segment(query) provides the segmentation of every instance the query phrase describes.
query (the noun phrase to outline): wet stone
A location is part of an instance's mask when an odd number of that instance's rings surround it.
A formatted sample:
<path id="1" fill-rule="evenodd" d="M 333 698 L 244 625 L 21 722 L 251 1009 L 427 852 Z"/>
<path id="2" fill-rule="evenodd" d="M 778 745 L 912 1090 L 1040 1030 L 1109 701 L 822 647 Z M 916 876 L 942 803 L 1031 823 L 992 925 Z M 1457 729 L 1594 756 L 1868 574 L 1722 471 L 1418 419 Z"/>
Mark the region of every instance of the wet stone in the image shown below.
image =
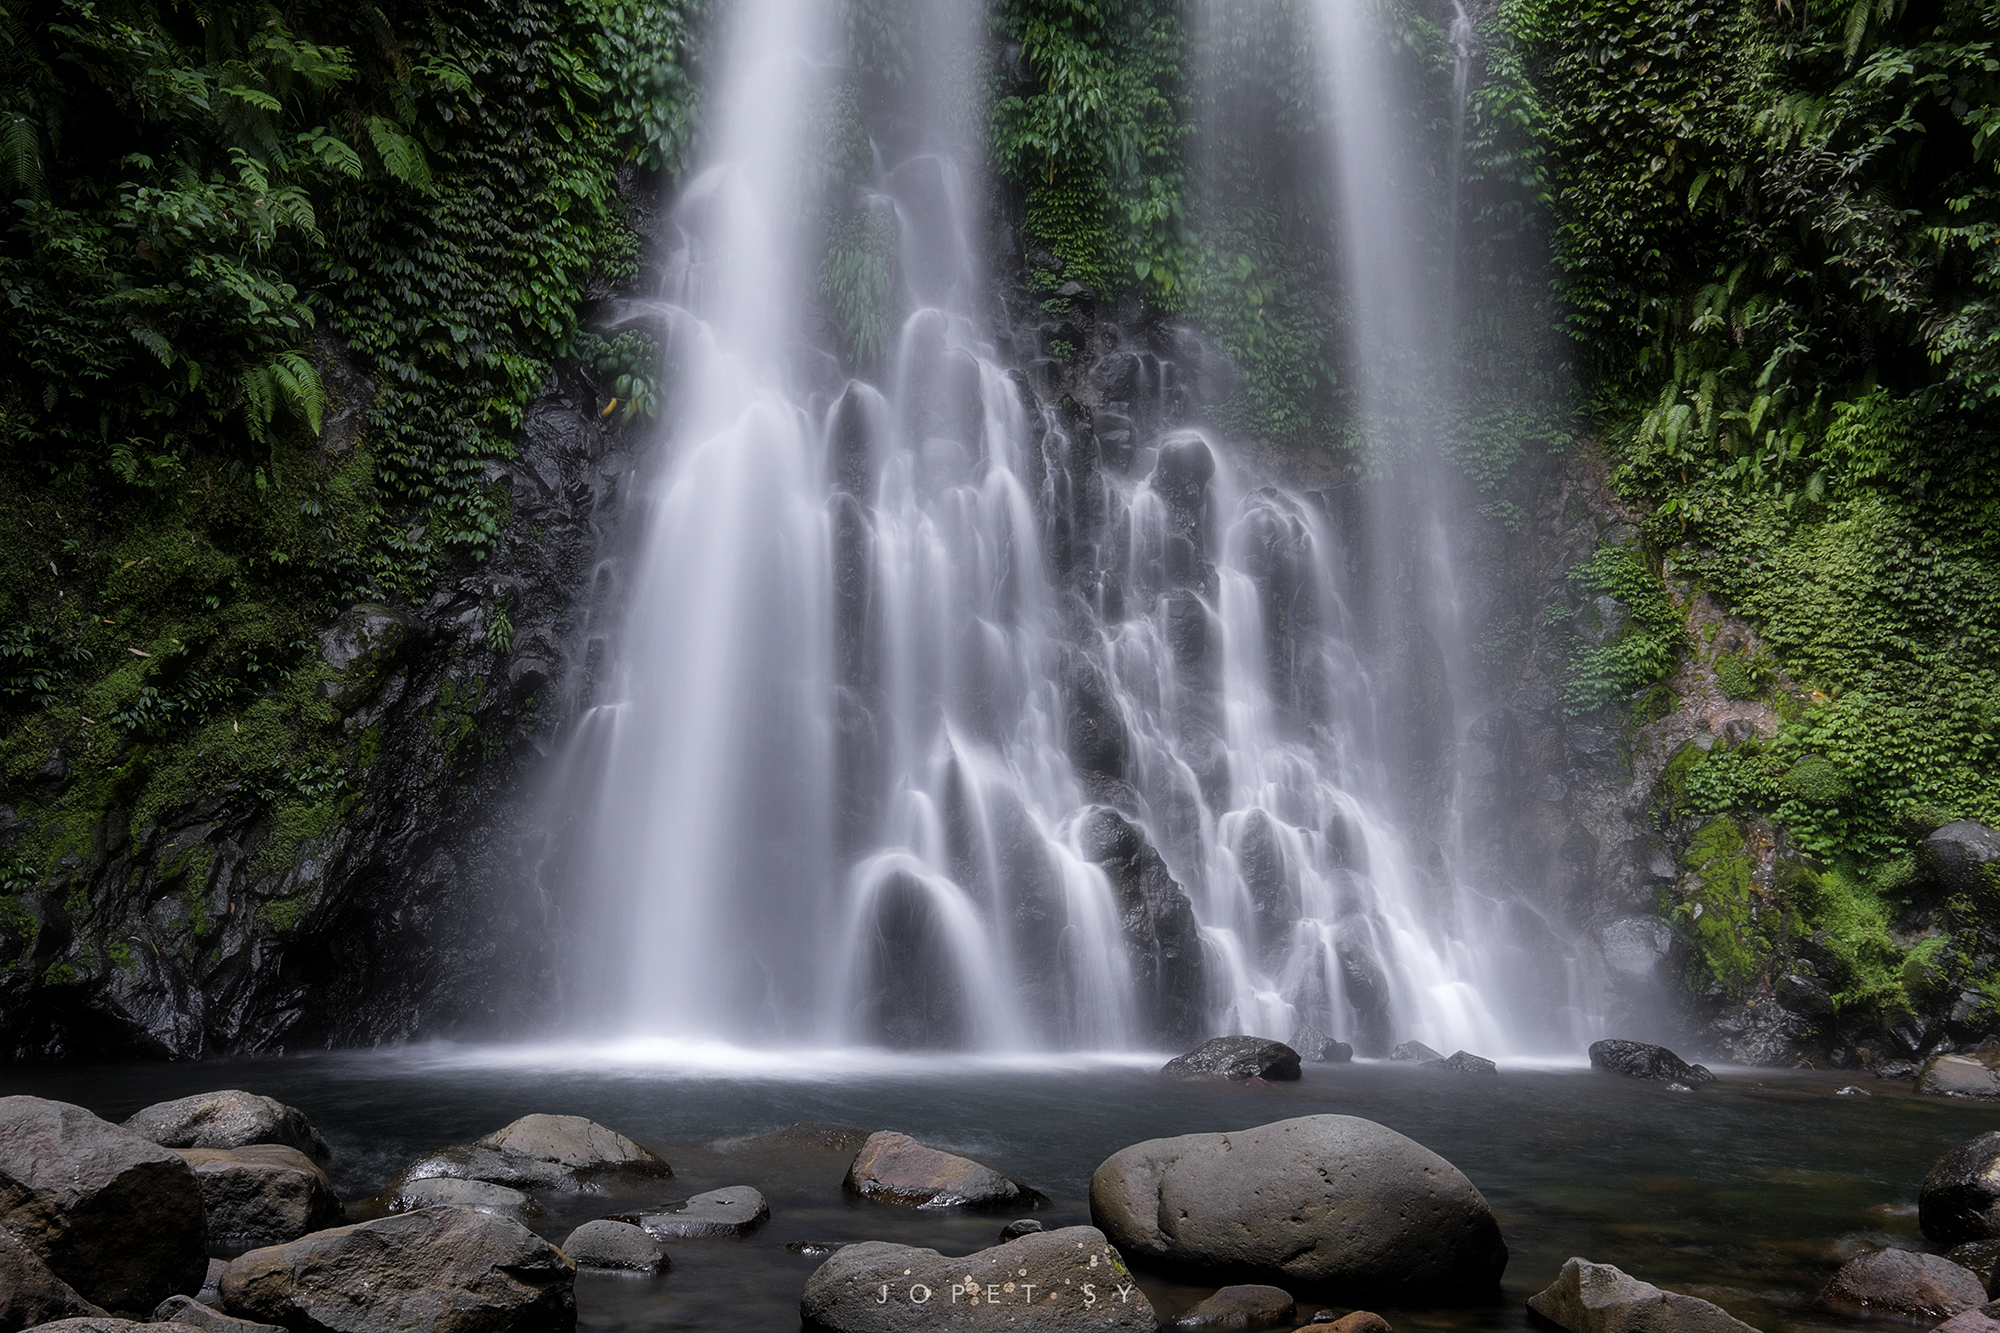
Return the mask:
<path id="1" fill-rule="evenodd" d="M 1224 1287 L 1180 1315 L 1165 1327 L 1177 1330 L 1247 1330 L 1292 1327 L 1297 1315 L 1293 1297 L 1283 1289 L 1264 1285 L 1234 1285 Z"/>
<path id="2" fill-rule="evenodd" d="M 1933 1325 L 1988 1301 L 1984 1283 L 1970 1271 L 1941 1256 L 1894 1249 L 1886 1249 L 1855 1258 L 1843 1266 L 1818 1297 L 1821 1308 L 1850 1317 L 1898 1320 Z"/>
<path id="3" fill-rule="evenodd" d="M 438 1177 L 419 1180 L 398 1182 L 377 1197 L 377 1202 L 388 1212 L 396 1213 L 436 1206 L 461 1206 L 487 1213 L 506 1215 L 530 1215 L 541 1211 L 531 1198 L 517 1189 L 476 1180 Z"/>
<path id="4" fill-rule="evenodd" d="M 1443 1055 L 1421 1042 L 1412 1040 L 1400 1043 L 1394 1047 L 1390 1053 L 1390 1059 L 1395 1061 L 1427 1063 L 1444 1060 Z"/>
<path id="5" fill-rule="evenodd" d="M 621 1222 L 633 1221 L 654 1237 L 664 1239 L 707 1239 L 747 1235 L 768 1221 L 770 1214 L 768 1203 L 760 1192 L 748 1186 L 739 1185 L 695 1195 L 677 1208 L 609 1219 Z"/>
<path id="6" fill-rule="evenodd" d="M 283 1333 L 281 1326 L 235 1318 L 185 1295 L 177 1295 L 168 1298 L 153 1311 L 151 1322 L 155 1324 L 175 1323 L 205 1330 L 209 1333 Z"/>
<path id="7" fill-rule="evenodd" d="M 1669 1082 L 1692 1086 L 1714 1082 L 1714 1075 L 1703 1066 L 1689 1063 L 1667 1048 L 1653 1044 L 1621 1039 L 1605 1039 L 1594 1043 L 1588 1048 L 1592 1068 L 1637 1079 Z"/>
<path id="8" fill-rule="evenodd" d="M 560 1247 L 579 1267 L 647 1273 L 662 1271 L 670 1267 L 668 1257 L 656 1239 L 641 1227 L 608 1219 L 600 1219 L 586 1223 L 572 1231 Z"/>
<path id="9" fill-rule="evenodd" d="M 1210 1039 L 1199 1047 L 1168 1062 L 1160 1071 L 1165 1077 L 1195 1080 L 1203 1079 L 1288 1081 L 1300 1079 L 1300 1054 L 1287 1044 L 1249 1036 L 1229 1036 Z"/>
<path id="10" fill-rule="evenodd" d="M 1631 1277 L 1615 1267 L 1573 1256 L 1565 1265 L 1553 1283 L 1527 1301 L 1531 1312 L 1568 1333 L 1758 1333 L 1709 1301 L 1661 1289 Z"/>
<path id="11" fill-rule="evenodd" d="M 846 1189 L 875 1201 L 922 1208 L 960 1206 L 972 1208 L 1035 1207 L 1047 1202 L 1038 1192 L 975 1161 L 923 1145 L 906 1135 L 889 1130 L 871 1135 L 850 1166 L 843 1183 Z"/>

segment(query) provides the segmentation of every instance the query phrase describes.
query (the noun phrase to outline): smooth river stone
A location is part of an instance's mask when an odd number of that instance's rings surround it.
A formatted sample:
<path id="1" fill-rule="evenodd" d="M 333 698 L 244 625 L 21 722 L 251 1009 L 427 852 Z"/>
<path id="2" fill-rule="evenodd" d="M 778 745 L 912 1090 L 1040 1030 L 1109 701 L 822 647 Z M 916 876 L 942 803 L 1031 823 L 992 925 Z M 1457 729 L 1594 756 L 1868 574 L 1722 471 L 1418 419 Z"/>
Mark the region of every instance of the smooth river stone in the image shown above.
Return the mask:
<path id="1" fill-rule="evenodd" d="M 656 1239 L 640 1227 L 612 1219 L 601 1219 L 585 1223 L 573 1231 L 560 1247 L 579 1267 L 651 1273 L 670 1268 L 670 1262 Z"/>
<path id="2" fill-rule="evenodd" d="M 1528 1300 L 1530 1310 L 1568 1333 L 1759 1333 L 1717 1306 L 1699 1298 L 1666 1291 L 1632 1277 L 1613 1266 L 1573 1257 L 1564 1266 L 1554 1283 Z"/>
<path id="3" fill-rule="evenodd" d="M 1036 1191 L 975 1161 L 923 1145 L 907 1135 L 890 1131 L 872 1134 L 852 1161 L 843 1183 L 845 1188 L 875 1201 L 922 1208 L 957 1206 L 976 1208 L 1035 1207 L 1046 1201 Z"/>
<path id="4" fill-rule="evenodd" d="M 636 1223 L 652 1236 L 662 1239 L 702 1239 L 747 1235 L 769 1220 L 768 1203 L 760 1192 L 748 1186 L 739 1185 L 695 1195 L 677 1209 L 636 1215 Z M 613 1221 L 631 1221 L 633 1215 L 622 1215 Z"/>
<path id="5" fill-rule="evenodd" d="M 478 1180 L 465 1180 L 448 1177 L 399 1181 L 376 1200 L 389 1212 L 404 1212 L 433 1206 L 462 1206 L 488 1213 L 510 1215 L 539 1212 L 538 1206 L 525 1194 L 515 1189 Z"/>
<path id="6" fill-rule="evenodd" d="M 1894 1249 L 1887 1249 L 1856 1257 L 1841 1268 L 1820 1295 L 1819 1304 L 1826 1310 L 1856 1318 L 1881 1318 L 1933 1325 L 1987 1303 L 1985 1285 L 1976 1274 L 1941 1256 Z"/>
<path id="7" fill-rule="evenodd" d="M 1296 1307 L 1293 1297 L 1283 1289 L 1261 1285 L 1237 1285 L 1224 1287 L 1183 1313 L 1165 1327 L 1174 1330 L 1255 1330 L 1280 1327 L 1290 1329 L 1296 1321 Z"/>
<path id="8" fill-rule="evenodd" d="M 232 1149 L 254 1144 L 280 1144 L 302 1152 L 321 1165 L 331 1160 L 330 1148 L 302 1111 L 265 1096 L 232 1089 L 197 1094 L 149 1106 L 125 1120 L 124 1127 L 155 1143 L 168 1148 Z"/>
<path id="9" fill-rule="evenodd" d="M 1115 1249 L 1095 1227 L 1073 1227 L 1037 1233 L 962 1258 L 947 1258 L 936 1251 L 882 1242 L 866 1242 L 842 1247 L 808 1278 L 800 1308 L 805 1328 L 830 1333 L 903 1333 L 940 1328 L 1005 1329 L 1015 1333 L 1068 1333 L 1073 1330 L 1156 1330 L 1157 1318 Z"/>

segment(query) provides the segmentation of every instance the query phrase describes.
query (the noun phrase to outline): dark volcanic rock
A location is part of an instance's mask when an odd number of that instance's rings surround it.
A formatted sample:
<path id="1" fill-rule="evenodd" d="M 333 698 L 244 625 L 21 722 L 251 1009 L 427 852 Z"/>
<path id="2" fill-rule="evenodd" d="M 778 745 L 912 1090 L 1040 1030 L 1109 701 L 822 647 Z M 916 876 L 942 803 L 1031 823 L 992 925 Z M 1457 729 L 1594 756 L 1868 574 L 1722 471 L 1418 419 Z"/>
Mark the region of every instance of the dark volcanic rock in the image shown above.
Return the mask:
<path id="1" fill-rule="evenodd" d="M 1427 1067 L 1434 1067 L 1448 1072 L 1476 1074 L 1498 1074 L 1497 1063 L 1461 1049 L 1449 1057 L 1433 1062 L 1426 1062 Z"/>
<path id="2" fill-rule="evenodd" d="M 1299 1053 L 1283 1043 L 1250 1036 L 1224 1036 L 1210 1039 L 1199 1047 L 1168 1062 L 1160 1071 L 1166 1077 L 1195 1080 L 1242 1080 L 1255 1077 L 1271 1081 L 1298 1080 L 1301 1076 Z"/>
<path id="3" fill-rule="evenodd" d="M 279 1326 L 235 1318 L 224 1314 L 185 1295 L 176 1295 L 163 1302 L 153 1311 L 150 1321 L 154 1324 L 174 1323 L 204 1330 L 208 1333 L 284 1333 Z"/>
<path id="4" fill-rule="evenodd" d="M 1155 1330 L 1157 1318 L 1113 1246 L 1093 1227 L 1071 1227 L 1035 1234 L 961 1258 L 946 1258 L 935 1251 L 882 1242 L 866 1242 L 842 1247 L 808 1278 L 800 1308 L 805 1328 L 826 1333 L 909 1333 L 941 1327 L 1015 1330 L 1021 1333 L 1067 1333 L 1071 1330 Z"/>
<path id="5" fill-rule="evenodd" d="M 293 1148 L 323 1165 L 332 1159 L 330 1149 L 302 1111 L 267 1097 L 238 1090 L 225 1090 L 194 1095 L 149 1106 L 125 1120 L 124 1127 L 155 1143 L 170 1148 L 232 1149 L 253 1144 L 276 1144 Z"/>
<path id="6" fill-rule="evenodd" d="M 1004 1243 L 1031 1234 L 1040 1233 L 1046 1229 L 1041 1221 L 1029 1218 L 1012 1220 L 1002 1228 L 999 1234 L 1000 1241 Z"/>
<path id="7" fill-rule="evenodd" d="M 1112 808 L 1100 807 L 1086 815 L 1079 835 L 1083 854 L 1103 869 L 1119 899 L 1121 928 L 1142 1012 L 1151 1023 L 1151 1037 L 1170 1047 L 1197 1038 L 1203 1022 L 1207 985 L 1203 951 L 1192 904 L 1144 833 Z"/>
<path id="8" fill-rule="evenodd" d="M 479 1180 L 468 1180 L 451 1177 L 431 1177 L 415 1180 L 399 1179 L 377 1196 L 374 1202 L 384 1212 L 397 1213 L 438 1206 L 458 1206 L 501 1215 L 522 1216 L 537 1214 L 540 1209 L 529 1196 L 516 1189 Z"/>
<path id="9" fill-rule="evenodd" d="M 4 1230 L 0 1230 L 0 1333 L 15 1333 L 31 1326 L 74 1317 L 104 1316 L 108 1313 L 87 1300 L 49 1269 L 33 1249 Z"/>
<path id="10" fill-rule="evenodd" d="M 2000 1131 L 1988 1131 L 1957 1146 L 1940 1158 L 1925 1178 L 1919 1197 L 1919 1220 L 1924 1236 L 1939 1245 L 1954 1245 L 2000 1237 Z"/>
<path id="11" fill-rule="evenodd" d="M 1422 1042 L 1412 1040 L 1399 1043 L 1390 1053 L 1390 1059 L 1396 1061 L 1428 1063 L 1443 1060 L 1443 1056 Z"/>
<path id="12" fill-rule="evenodd" d="M 1842 1267 L 1819 1296 L 1819 1306 L 1832 1312 L 1856 1318 L 1880 1318 L 1932 1325 L 1987 1302 L 1985 1286 L 1975 1274 L 1940 1256 L 1890 1248 L 1854 1258 Z"/>
<path id="13" fill-rule="evenodd" d="M 700 1239 L 747 1235 L 768 1221 L 770 1213 L 765 1197 L 754 1188 L 739 1185 L 695 1195 L 677 1208 L 639 1214 L 635 1218 L 619 1217 L 619 1221 L 633 1220 L 652 1236 L 663 1239 Z"/>
<path id="14" fill-rule="evenodd" d="M 1973 821 L 1958 821 L 1939 828 L 1924 839 L 1918 849 L 1919 870 L 1937 888 L 1947 893 L 1979 897 L 1991 894 L 1999 886 L 1993 878 L 2000 870 L 2000 832 Z"/>
<path id="15" fill-rule="evenodd" d="M 580 1267 L 641 1272 L 661 1272 L 670 1267 L 668 1258 L 658 1241 L 642 1227 L 611 1219 L 600 1219 L 586 1223 L 572 1231 L 560 1248 Z"/>
<path id="16" fill-rule="evenodd" d="M 1296 1318 L 1296 1306 L 1292 1296 L 1280 1288 L 1262 1285 L 1236 1285 L 1222 1288 L 1183 1313 L 1164 1327 L 1189 1330 L 1250 1330 L 1292 1326 Z"/>
<path id="17" fill-rule="evenodd" d="M 1180 1270 L 1329 1286 L 1356 1294 L 1477 1292 L 1493 1288 L 1505 1267 L 1508 1254 L 1491 1209 L 1466 1177 L 1437 1154 L 1379 1124 L 1350 1116 L 1320 1115 L 1287 1120 L 1236 1133 L 1187 1135 L 1138 1143 L 1111 1156 L 1092 1175 L 1092 1217 L 1127 1257 Z"/>
<path id="18" fill-rule="evenodd" d="M 0 1225 L 34 1249 L 49 1269 L 93 1303 L 111 1310 L 149 1310 L 170 1294 L 199 1290 L 208 1261 L 201 1194 L 193 1171 L 178 1155 L 73 1105 L 24 1096 L 0 1097 Z"/>
<path id="19" fill-rule="evenodd" d="M 1985 1239 L 1957 1245 L 1946 1253 L 1945 1258 L 1974 1273 L 1981 1281 L 1990 1297 L 2000 1294 L 1995 1292 L 1996 1281 L 2000 1281 L 2000 1239 Z"/>
<path id="20" fill-rule="evenodd" d="M 296 1149 L 276 1144 L 254 1144 L 234 1149 L 187 1148 L 176 1151 L 194 1170 L 204 1205 L 209 1256 L 229 1259 L 247 1250 L 282 1243 L 341 1222 L 345 1213 L 328 1177 L 311 1158 Z"/>
<path id="21" fill-rule="evenodd" d="M 512 1220 L 459 1208 L 439 1207 L 323 1231 L 282 1246 L 253 1251 L 232 1262 L 219 1285 L 223 1312 L 241 1318 L 280 1324 L 295 1333 L 566 1333 L 575 1326 L 574 1265 L 562 1252 Z"/>
<path id="22" fill-rule="evenodd" d="M 1614 1267 L 1572 1257 L 1553 1283 L 1527 1301 L 1531 1311 L 1567 1333 L 1758 1333 L 1752 1328 L 1713 1304 L 1695 1297 L 1669 1292 L 1633 1278 Z"/>
<path id="23" fill-rule="evenodd" d="M 1605 1039 L 1594 1043 L 1588 1048 L 1592 1068 L 1639 1079 L 1685 1083 L 1690 1087 L 1713 1082 L 1715 1077 L 1705 1067 L 1687 1063 L 1666 1047 L 1620 1039 Z"/>
<path id="24" fill-rule="evenodd" d="M 1307 1026 L 1294 1034 L 1288 1044 L 1297 1050 L 1302 1060 L 1311 1063 L 1347 1063 L 1353 1059 L 1354 1049 L 1349 1043 L 1337 1040 L 1313 1027 Z"/>
<path id="25" fill-rule="evenodd" d="M 959 1206 L 975 1208 L 1036 1207 L 1046 1200 L 1020 1181 L 1004 1176 L 972 1160 L 925 1146 L 901 1132 L 883 1131 L 871 1135 L 853 1161 L 842 1184 L 848 1190 L 875 1201 L 924 1208 Z"/>

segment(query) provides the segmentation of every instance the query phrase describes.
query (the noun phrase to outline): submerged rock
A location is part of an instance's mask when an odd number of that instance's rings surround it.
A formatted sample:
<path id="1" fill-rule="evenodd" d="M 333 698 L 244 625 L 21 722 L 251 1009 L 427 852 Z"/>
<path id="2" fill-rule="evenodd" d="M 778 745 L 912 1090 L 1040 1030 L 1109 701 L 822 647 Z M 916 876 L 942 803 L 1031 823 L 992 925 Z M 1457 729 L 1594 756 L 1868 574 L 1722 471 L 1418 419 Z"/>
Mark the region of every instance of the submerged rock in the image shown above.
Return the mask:
<path id="1" fill-rule="evenodd" d="M 550 1188 L 567 1192 L 600 1190 L 608 1186 L 672 1178 L 672 1170 L 664 1160 L 630 1139 L 582 1116 L 529 1115 L 471 1143 L 433 1151 L 406 1166 L 384 1193 L 400 1192 L 415 1181 L 442 1178 L 472 1180 L 516 1188 Z"/>
<path id="2" fill-rule="evenodd" d="M 302 1151 L 276 1144 L 254 1144 L 234 1149 L 189 1148 L 176 1151 L 194 1170 L 205 1210 L 208 1251 L 211 1258 L 231 1258 L 247 1250 L 282 1243 L 341 1222 L 345 1212 L 325 1172 Z"/>
<path id="3" fill-rule="evenodd" d="M 158 1103 L 139 1111 L 124 1122 L 124 1127 L 163 1147 L 179 1149 L 233 1149 L 255 1144 L 276 1144 L 295 1149 L 322 1165 L 332 1160 L 330 1148 L 302 1111 L 264 1096 L 239 1090 L 220 1090 Z"/>
<path id="4" fill-rule="evenodd" d="M 1819 1296 L 1819 1306 L 1831 1312 L 1857 1318 L 1883 1318 L 1932 1325 L 1987 1302 L 1985 1286 L 1975 1274 L 1940 1256 L 1886 1248 L 1851 1260 L 1840 1269 Z"/>
<path id="5" fill-rule="evenodd" d="M 1916 1077 L 1914 1090 L 1923 1094 L 1986 1100 L 2000 1098 L 2000 1073 L 1981 1059 L 1969 1055 L 1939 1054 L 1925 1061 Z"/>
<path id="6" fill-rule="evenodd" d="M 1428 1063 L 1443 1060 L 1443 1056 L 1422 1042 L 1411 1040 L 1396 1045 L 1390 1053 L 1390 1059 L 1395 1061 Z"/>
<path id="7" fill-rule="evenodd" d="M 0 1231 L 0 1333 L 9 1333 L 53 1321 L 86 1316 L 104 1316 L 108 1313 L 89 1301 L 51 1271 L 33 1249 L 6 1231 Z"/>
<path id="8" fill-rule="evenodd" d="M 1489 1205 L 1464 1175 L 1437 1154 L 1379 1124 L 1349 1116 L 1317 1114 L 1226 1134 L 1195 1134 L 1136 1143 L 1107 1159 L 1092 1176 L 1091 1217 L 1128 1257 L 1181 1270 L 1314 1284 L 1353 1293 L 1437 1294 L 1490 1290 L 1505 1269 L 1508 1253 Z"/>
<path id="9" fill-rule="evenodd" d="M 1236 1285 L 1224 1287 L 1186 1311 L 1164 1328 L 1189 1330 L 1249 1330 L 1292 1326 L 1297 1317 L 1294 1298 L 1281 1288 L 1262 1285 Z"/>
<path id="10" fill-rule="evenodd" d="M 1004 1328 L 1022 1333 L 1066 1333 L 1070 1330 L 1155 1330 L 1158 1324 L 1153 1310 L 1112 1245 L 1093 1227 L 1071 1227 L 1035 1234 L 961 1258 L 947 1258 L 936 1251 L 883 1242 L 866 1242 L 843 1247 L 808 1278 L 800 1307 L 804 1327 L 829 1333 L 899 1333 L 943 1327 Z"/>
<path id="11" fill-rule="evenodd" d="M 1532 1312 L 1569 1333 L 1758 1333 L 1709 1301 L 1663 1290 L 1625 1274 L 1616 1267 L 1573 1257 L 1566 1263 L 1553 1283 L 1527 1301 Z"/>
<path id="12" fill-rule="evenodd" d="M 1592 1068 L 1638 1079 L 1682 1083 L 1691 1087 L 1714 1082 L 1714 1075 L 1702 1065 L 1688 1063 L 1666 1047 L 1622 1039 L 1606 1039 L 1592 1043 L 1588 1050 Z"/>
<path id="13" fill-rule="evenodd" d="M 199 1290 L 208 1261 L 203 1205 L 194 1172 L 179 1155 L 74 1105 L 25 1096 L 0 1097 L 0 1230 L 9 1231 L 35 1251 L 49 1270 L 91 1303 L 109 1310 L 149 1310 L 170 1294 Z"/>
<path id="14" fill-rule="evenodd" d="M 654 1237 L 664 1239 L 700 1239 L 747 1235 L 768 1221 L 770 1214 L 767 1202 L 760 1192 L 748 1186 L 733 1186 L 693 1196 L 677 1208 L 617 1217 L 615 1221 L 634 1222 Z"/>
<path id="15" fill-rule="evenodd" d="M 600 1219 L 586 1223 L 572 1231 L 560 1247 L 579 1267 L 650 1273 L 670 1269 L 670 1261 L 657 1239 L 641 1227 L 614 1219 Z"/>
<path id="16" fill-rule="evenodd" d="M 1284 1043 L 1248 1036 L 1224 1036 L 1210 1039 L 1194 1050 L 1170 1060 L 1160 1072 L 1167 1077 L 1195 1080 L 1215 1079 L 1243 1080 L 1255 1077 L 1271 1081 L 1289 1081 L 1301 1078 L 1300 1053 Z"/>
<path id="17" fill-rule="evenodd" d="M 236 1317 L 283 1325 L 294 1333 L 565 1333 L 575 1325 L 574 1265 L 567 1256 L 513 1220 L 460 1208 L 437 1207 L 319 1232 L 283 1246 L 255 1250 L 231 1262 L 220 1285 L 223 1312 Z"/>
<path id="18" fill-rule="evenodd" d="M 1047 1200 L 1028 1186 L 969 1159 L 926 1146 L 899 1132 L 883 1131 L 872 1134 L 855 1157 L 842 1184 L 848 1190 L 875 1201 L 924 1208 L 959 1206 L 974 1208 L 1037 1207 Z"/>
<path id="19" fill-rule="evenodd" d="M 1938 1160 L 1926 1177 L 1919 1194 L 1919 1220 L 1923 1235 L 1937 1244 L 1950 1246 L 2000 1237 L 2000 1131 L 1989 1131 L 1958 1145 Z"/>
<path id="20" fill-rule="evenodd" d="M 204 1330 L 208 1333 L 284 1333 L 281 1327 L 232 1317 L 184 1295 L 176 1295 L 161 1303 L 153 1312 L 151 1319 L 152 1324 L 175 1323 Z"/>
<path id="21" fill-rule="evenodd" d="M 1313 1027 L 1308 1026 L 1293 1035 L 1289 1043 L 1299 1054 L 1302 1060 L 1311 1063 L 1347 1063 L 1353 1059 L 1354 1049 L 1349 1043 L 1337 1040 Z"/>

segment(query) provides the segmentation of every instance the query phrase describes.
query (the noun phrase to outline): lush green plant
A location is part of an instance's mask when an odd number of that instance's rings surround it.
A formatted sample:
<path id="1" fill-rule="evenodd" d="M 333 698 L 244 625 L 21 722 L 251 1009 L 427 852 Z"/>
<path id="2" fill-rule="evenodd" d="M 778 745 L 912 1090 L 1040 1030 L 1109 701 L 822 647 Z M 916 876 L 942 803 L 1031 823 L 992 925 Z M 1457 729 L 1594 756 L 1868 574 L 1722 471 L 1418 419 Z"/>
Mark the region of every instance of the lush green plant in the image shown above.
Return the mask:
<path id="1" fill-rule="evenodd" d="M 1671 674 L 1690 645 L 1685 616 L 1639 551 L 1631 547 L 1605 546 L 1571 572 L 1571 578 L 1587 590 L 1607 594 L 1628 611 L 1629 618 L 1606 643 L 1577 651 L 1565 689 L 1565 704 L 1571 713 L 1589 712 L 1626 699 Z"/>

